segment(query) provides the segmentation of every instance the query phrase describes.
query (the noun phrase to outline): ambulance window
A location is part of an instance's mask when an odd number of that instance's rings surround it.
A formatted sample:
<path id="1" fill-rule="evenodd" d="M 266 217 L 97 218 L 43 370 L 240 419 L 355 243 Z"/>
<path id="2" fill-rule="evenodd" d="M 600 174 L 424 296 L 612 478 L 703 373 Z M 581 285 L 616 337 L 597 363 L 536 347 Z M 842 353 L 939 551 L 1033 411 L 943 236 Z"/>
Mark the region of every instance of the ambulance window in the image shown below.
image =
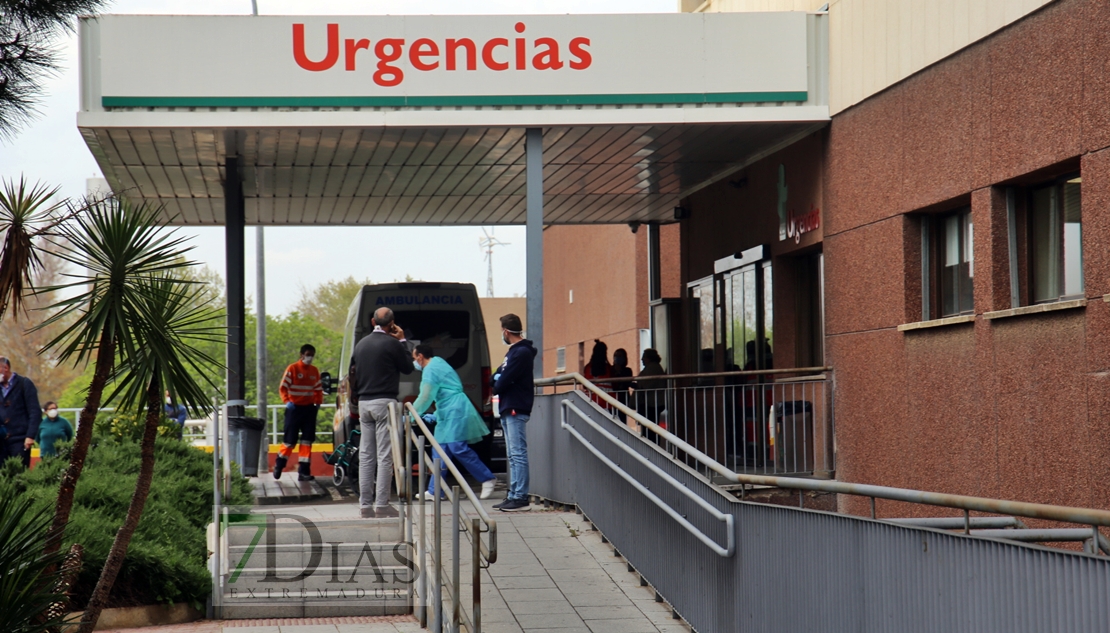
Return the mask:
<path id="1" fill-rule="evenodd" d="M 445 359 L 453 368 L 458 369 L 467 363 L 469 352 L 470 322 L 470 312 L 458 310 L 422 310 L 420 311 L 395 311 L 395 322 L 403 328 L 407 339 L 414 344 L 423 343 L 431 345 L 436 355 Z"/>

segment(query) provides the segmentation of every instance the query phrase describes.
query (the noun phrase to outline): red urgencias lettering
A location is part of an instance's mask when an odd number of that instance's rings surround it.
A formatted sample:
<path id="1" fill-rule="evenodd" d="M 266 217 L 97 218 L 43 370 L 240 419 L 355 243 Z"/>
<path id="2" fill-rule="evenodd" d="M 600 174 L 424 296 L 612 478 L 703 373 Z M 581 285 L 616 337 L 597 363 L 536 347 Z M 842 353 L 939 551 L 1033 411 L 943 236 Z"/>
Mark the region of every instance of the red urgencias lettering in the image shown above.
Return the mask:
<path id="1" fill-rule="evenodd" d="M 407 48 L 405 38 L 382 38 L 374 41 L 364 38 L 341 38 L 339 24 L 327 24 L 325 32 L 326 47 L 323 57 L 312 60 L 306 50 L 305 24 L 295 24 L 293 28 L 293 57 L 298 66 L 311 72 L 322 72 L 334 68 L 342 55 L 344 71 L 356 71 L 361 60 L 365 65 L 376 63 L 373 81 L 382 87 L 392 87 L 403 83 L 405 69 L 399 64 L 407 56 L 408 66 L 418 71 L 426 72 L 442 68 L 447 71 L 477 70 L 479 61 L 486 68 L 493 71 L 520 70 L 559 70 L 566 66 L 574 70 L 585 70 L 592 64 L 592 55 L 588 49 L 591 43 L 588 37 L 575 37 L 564 45 L 552 37 L 539 37 L 530 41 L 525 37 L 495 37 L 479 44 L 470 38 L 446 38 L 442 43 L 428 38 L 415 38 Z M 514 27 L 516 34 L 524 34 L 527 25 L 519 21 Z M 318 54 L 318 43 L 312 50 Z"/>

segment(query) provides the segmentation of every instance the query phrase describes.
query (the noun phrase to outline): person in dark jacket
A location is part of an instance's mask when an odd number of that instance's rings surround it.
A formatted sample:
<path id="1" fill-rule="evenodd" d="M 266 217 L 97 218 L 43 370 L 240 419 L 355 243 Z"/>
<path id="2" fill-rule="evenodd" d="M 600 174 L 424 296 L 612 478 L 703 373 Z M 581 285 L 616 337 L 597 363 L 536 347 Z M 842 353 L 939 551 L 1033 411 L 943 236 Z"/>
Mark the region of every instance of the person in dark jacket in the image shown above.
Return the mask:
<path id="1" fill-rule="evenodd" d="M 623 348 L 617 348 L 613 354 L 613 360 L 610 372 L 612 378 L 629 378 L 633 377 L 633 371 L 628 365 L 628 358 L 627 351 Z M 613 395 L 621 404 L 628 405 L 628 401 L 629 389 L 635 384 L 631 381 L 611 382 L 612 391 Z M 625 414 L 618 410 L 617 415 L 619 419 L 622 423 L 626 423 L 627 419 Z"/>
<path id="2" fill-rule="evenodd" d="M 641 360 L 643 367 L 635 384 L 635 396 L 636 410 L 642 415 L 666 429 L 666 422 L 662 417 L 662 413 L 665 409 L 667 380 L 649 377 L 665 376 L 666 372 L 661 364 L 661 357 L 655 349 L 648 348 L 644 350 Z M 642 427 L 641 431 L 643 435 L 653 442 L 658 442 L 658 435 L 646 427 Z"/>
<path id="3" fill-rule="evenodd" d="M 0 356 L 0 438 L 2 438 L 2 452 L 0 452 L 0 461 L 10 458 L 19 458 L 25 468 L 29 468 L 31 451 L 42 417 L 42 413 L 36 387 L 30 379 L 14 374 L 9 359 Z"/>
<path id="4" fill-rule="evenodd" d="M 401 374 L 411 374 L 414 370 L 412 347 L 407 341 L 402 329 L 394 321 L 394 315 L 391 309 L 383 307 L 376 310 L 373 317 L 374 330 L 358 342 L 353 351 L 350 380 L 351 391 L 358 401 L 358 415 L 361 433 L 359 461 L 360 511 L 362 518 L 399 516 L 397 510 L 388 505 L 393 474 L 392 446 L 389 423 L 389 407 L 398 401 Z"/>
<path id="5" fill-rule="evenodd" d="M 39 444 L 41 457 L 53 457 L 57 455 L 55 443 L 61 440 L 72 441 L 74 434 L 73 426 L 67 419 L 59 415 L 57 402 L 50 401 L 45 404 L 46 415 L 41 421 L 35 440 Z"/>
<path id="6" fill-rule="evenodd" d="M 532 342 L 523 338 L 523 327 L 520 317 L 514 314 L 508 314 L 500 318 L 504 343 L 510 346 L 504 361 L 492 378 L 492 391 L 499 399 L 498 409 L 504 431 L 510 470 L 510 484 L 506 500 L 493 507 L 506 512 L 528 510 L 530 506 L 529 497 L 529 472 L 525 426 L 530 416 L 534 400 L 534 360 L 537 354 Z"/>

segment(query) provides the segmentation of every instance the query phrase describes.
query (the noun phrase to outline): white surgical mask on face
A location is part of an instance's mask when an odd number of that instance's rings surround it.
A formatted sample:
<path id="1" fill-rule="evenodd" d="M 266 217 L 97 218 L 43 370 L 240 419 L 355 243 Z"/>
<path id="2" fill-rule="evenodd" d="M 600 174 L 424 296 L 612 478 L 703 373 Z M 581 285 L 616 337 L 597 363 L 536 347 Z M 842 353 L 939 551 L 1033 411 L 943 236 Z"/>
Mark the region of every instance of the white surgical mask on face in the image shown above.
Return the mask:
<path id="1" fill-rule="evenodd" d="M 49 409 L 46 413 L 47 417 L 51 419 L 55 419 L 58 415 L 58 413 L 57 409 Z"/>
<path id="2" fill-rule="evenodd" d="M 307 365 L 311 365 L 314 359 L 314 355 L 308 355 L 304 357 L 304 363 Z"/>
<path id="3" fill-rule="evenodd" d="M 165 401 L 167 405 L 171 405 L 172 404 L 172 400 L 171 397 L 167 397 L 166 396 Z"/>

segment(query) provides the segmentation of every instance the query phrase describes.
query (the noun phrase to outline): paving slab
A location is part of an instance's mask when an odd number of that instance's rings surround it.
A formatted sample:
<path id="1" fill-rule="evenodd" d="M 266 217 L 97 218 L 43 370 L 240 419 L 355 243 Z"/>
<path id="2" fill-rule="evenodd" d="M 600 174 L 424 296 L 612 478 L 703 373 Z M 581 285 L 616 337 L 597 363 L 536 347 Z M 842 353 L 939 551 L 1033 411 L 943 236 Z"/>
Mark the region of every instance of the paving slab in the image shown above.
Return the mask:
<path id="1" fill-rule="evenodd" d="M 418 623 L 410 614 L 403 616 L 365 616 L 295 619 L 273 618 L 257 620 L 203 620 L 191 623 L 136 628 L 103 630 L 99 633 L 416 633 L 421 630 Z"/>

